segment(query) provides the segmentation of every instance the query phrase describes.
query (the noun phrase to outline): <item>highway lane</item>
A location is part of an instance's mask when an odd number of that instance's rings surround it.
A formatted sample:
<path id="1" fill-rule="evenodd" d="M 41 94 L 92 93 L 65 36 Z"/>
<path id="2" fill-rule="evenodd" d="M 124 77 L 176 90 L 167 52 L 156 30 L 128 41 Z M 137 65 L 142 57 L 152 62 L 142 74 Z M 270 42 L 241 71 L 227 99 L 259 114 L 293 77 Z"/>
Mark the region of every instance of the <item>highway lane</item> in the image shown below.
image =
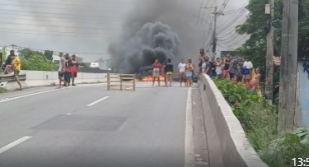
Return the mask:
<path id="1" fill-rule="evenodd" d="M 136 92 L 107 91 L 105 85 L 87 86 L 48 92 L 9 101 L 0 102 L 0 166 L 26 166 L 32 167 L 41 166 L 102 166 L 106 167 L 127 166 L 163 166 L 174 167 L 185 166 L 185 136 L 186 122 L 187 88 L 175 87 L 170 88 L 160 87 L 151 87 L 149 83 L 138 83 L 138 87 Z M 87 106 L 103 98 L 103 100 L 90 106 Z M 8 149 L 1 153 L 1 148 Z M 27 136 L 32 137 L 23 141 Z M 19 138 L 22 142 L 18 141 L 14 143 Z"/>

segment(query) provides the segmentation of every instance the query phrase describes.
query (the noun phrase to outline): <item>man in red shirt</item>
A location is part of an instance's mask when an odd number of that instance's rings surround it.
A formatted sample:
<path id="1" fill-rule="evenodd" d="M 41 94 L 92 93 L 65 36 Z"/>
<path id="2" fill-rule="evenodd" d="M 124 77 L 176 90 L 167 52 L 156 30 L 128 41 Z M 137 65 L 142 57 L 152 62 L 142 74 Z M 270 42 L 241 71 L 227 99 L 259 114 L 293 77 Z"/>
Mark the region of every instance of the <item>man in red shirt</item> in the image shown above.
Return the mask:
<path id="1" fill-rule="evenodd" d="M 155 59 L 155 63 L 153 65 L 153 78 L 154 76 L 153 81 L 153 87 L 156 79 L 157 77 L 158 80 L 158 84 L 160 87 L 160 77 L 159 79 L 160 75 L 160 70 L 162 67 L 162 65 L 160 64 L 158 59 Z"/>
<path id="2" fill-rule="evenodd" d="M 72 55 L 72 60 L 71 58 L 72 66 L 71 70 L 72 80 L 72 86 L 76 86 L 74 83 L 75 78 L 77 77 L 77 73 L 79 68 L 78 61 L 76 60 L 76 56 L 74 55 Z"/>
<path id="3" fill-rule="evenodd" d="M 72 62 L 68 54 L 66 54 L 65 57 L 65 68 L 64 79 L 68 84 L 68 86 L 70 86 L 71 74 Z"/>

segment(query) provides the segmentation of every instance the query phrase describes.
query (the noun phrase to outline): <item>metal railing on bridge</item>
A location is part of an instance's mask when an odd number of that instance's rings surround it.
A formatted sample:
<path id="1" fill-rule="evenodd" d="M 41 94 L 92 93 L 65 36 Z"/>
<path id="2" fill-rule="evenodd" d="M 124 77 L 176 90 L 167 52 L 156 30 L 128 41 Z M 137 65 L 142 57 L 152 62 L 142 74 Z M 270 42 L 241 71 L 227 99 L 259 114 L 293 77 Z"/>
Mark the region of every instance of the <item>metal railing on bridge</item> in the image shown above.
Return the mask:
<path id="1" fill-rule="evenodd" d="M 124 74 L 108 73 L 107 84 L 107 89 L 110 90 L 131 90 L 135 91 L 135 78 L 136 80 L 135 74 Z"/>
<path id="2" fill-rule="evenodd" d="M 6 74 L 8 75 L 4 75 L 0 76 L 0 82 L 7 82 L 16 81 L 15 76 L 14 74 Z M 26 79 L 26 74 L 20 74 L 19 77 L 20 82 L 21 81 L 25 81 Z"/>

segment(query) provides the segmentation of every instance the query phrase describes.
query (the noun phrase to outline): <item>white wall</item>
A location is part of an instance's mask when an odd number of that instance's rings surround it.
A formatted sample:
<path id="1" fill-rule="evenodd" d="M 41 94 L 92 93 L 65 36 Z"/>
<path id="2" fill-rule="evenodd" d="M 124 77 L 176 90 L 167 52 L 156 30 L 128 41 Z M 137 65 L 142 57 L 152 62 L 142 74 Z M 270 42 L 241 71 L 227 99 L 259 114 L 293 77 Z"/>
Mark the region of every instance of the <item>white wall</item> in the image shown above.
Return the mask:
<path id="1" fill-rule="evenodd" d="M 210 166 L 238 167 L 268 167 L 260 158 L 252 147 L 249 142 L 246 138 L 246 135 L 239 121 L 234 114 L 231 108 L 224 98 L 220 91 L 216 86 L 214 82 L 210 79 L 208 75 L 201 75 L 199 82 L 199 87 L 201 94 L 201 98 L 203 103 L 203 107 L 205 118 L 205 124 L 207 131 L 208 140 L 211 144 L 216 146 L 215 153 L 216 156 L 222 158 L 222 165 L 213 165 L 218 162 L 211 162 Z"/>
<path id="2" fill-rule="evenodd" d="M 20 74 L 26 74 L 26 81 L 22 81 L 22 86 L 26 88 L 28 87 L 43 86 L 49 86 L 53 84 L 53 83 L 57 84 L 59 83 L 58 76 L 58 72 L 42 71 L 28 71 L 22 70 Z M 75 81 L 76 84 L 85 83 L 89 83 L 106 82 L 107 80 L 107 74 L 105 73 L 85 73 L 79 72 Z M 18 84 L 15 82 L 8 82 L 5 87 L 6 89 L 11 90 L 18 88 Z"/>

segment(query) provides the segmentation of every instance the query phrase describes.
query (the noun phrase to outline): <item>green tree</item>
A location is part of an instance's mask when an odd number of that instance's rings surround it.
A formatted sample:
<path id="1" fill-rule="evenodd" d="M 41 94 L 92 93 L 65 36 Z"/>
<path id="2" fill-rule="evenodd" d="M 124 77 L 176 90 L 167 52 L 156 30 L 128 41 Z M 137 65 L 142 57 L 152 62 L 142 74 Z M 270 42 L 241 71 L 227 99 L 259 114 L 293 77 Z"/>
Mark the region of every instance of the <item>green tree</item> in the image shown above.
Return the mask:
<path id="1" fill-rule="evenodd" d="M 4 48 L 3 46 L 1 50 L 2 54 L 2 60 L 3 58 L 2 62 L 4 62 L 7 58 L 7 49 L 4 45 Z"/>
<path id="2" fill-rule="evenodd" d="M 43 53 L 38 51 L 34 51 L 28 48 L 24 48 L 24 49 L 18 51 L 19 53 L 19 55 L 18 56 L 22 59 L 28 59 L 33 55 L 41 55 L 43 59 L 43 55 L 44 55 Z"/>
<path id="3" fill-rule="evenodd" d="M 53 60 L 53 51 L 45 50 L 43 56 L 45 61 L 52 62 Z"/>
<path id="4" fill-rule="evenodd" d="M 26 59 L 21 59 L 21 69 L 23 70 L 27 70 L 44 71 L 54 71 L 57 66 L 56 65 L 54 62 L 48 62 L 43 60 L 43 56 L 41 55 L 33 55 Z"/>

